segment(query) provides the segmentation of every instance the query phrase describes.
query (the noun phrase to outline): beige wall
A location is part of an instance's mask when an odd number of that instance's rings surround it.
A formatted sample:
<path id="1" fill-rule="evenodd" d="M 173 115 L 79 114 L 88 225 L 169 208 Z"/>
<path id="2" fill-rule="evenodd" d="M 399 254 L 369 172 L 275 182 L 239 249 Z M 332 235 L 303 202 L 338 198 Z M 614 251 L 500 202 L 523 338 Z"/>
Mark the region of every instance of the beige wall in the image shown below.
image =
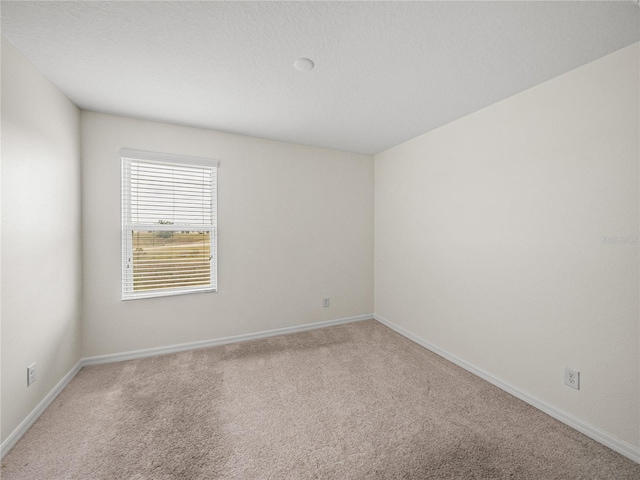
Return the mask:
<path id="1" fill-rule="evenodd" d="M 375 313 L 474 366 L 634 447 L 640 446 L 639 257 L 637 244 L 605 244 L 602 237 L 638 237 L 639 90 L 638 65 L 639 48 L 635 44 L 375 156 Z M 564 365 L 581 370 L 582 387 L 579 392 L 563 385 Z"/>
<path id="2" fill-rule="evenodd" d="M 84 357 L 216 338 L 320 321 L 373 313 L 373 157 L 191 128 L 93 113 L 82 112 L 83 201 Z M 117 152 L 123 148 L 214 158 L 221 162 L 218 174 L 219 292 L 127 301 L 120 301 L 121 258 L 120 241 L 120 159 Z M 331 307 L 322 308 L 322 297 L 331 297 Z"/>
<path id="3" fill-rule="evenodd" d="M 36 70 L 9 42 L 2 38 L 2 99 L 1 118 L 2 140 L 2 203 L 1 310 L 2 442 L 74 366 L 81 356 L 80 296 L 81 292 L 79 111 L 73 104 Z M 37 365 L 37 381 L 29 388 L 26 384 L 26 368 L 34 361 Z"/>

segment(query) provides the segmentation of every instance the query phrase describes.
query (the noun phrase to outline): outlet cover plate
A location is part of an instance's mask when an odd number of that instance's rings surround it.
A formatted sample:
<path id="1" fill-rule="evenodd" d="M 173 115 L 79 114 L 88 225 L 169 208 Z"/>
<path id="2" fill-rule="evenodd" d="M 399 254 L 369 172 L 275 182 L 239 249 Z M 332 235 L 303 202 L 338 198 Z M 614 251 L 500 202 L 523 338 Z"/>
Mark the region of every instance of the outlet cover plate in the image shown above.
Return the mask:
<path id="1" fill-rule="evenodd" d="M 34 364 L 29 365 L 27 369 L 27 386 L 29 386 L 35 382 L 36 380 L 36 363 L 32 363 Z"/>
<path id="2" fill-rule="evenodd" d="M 580 388 L 580 372 L 577 370 L 569 367 L 565 367 L 564 374 L 564 383 L 568 386 L 577 390 L 581 389 Z"/>

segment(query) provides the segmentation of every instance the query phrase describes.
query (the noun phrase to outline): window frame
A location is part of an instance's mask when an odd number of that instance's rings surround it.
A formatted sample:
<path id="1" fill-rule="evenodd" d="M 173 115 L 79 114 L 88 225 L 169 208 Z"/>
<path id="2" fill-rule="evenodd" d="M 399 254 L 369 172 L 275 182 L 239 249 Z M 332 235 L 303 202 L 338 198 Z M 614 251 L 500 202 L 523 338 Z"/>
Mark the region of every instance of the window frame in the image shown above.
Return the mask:
<path id="1" fill-rule="evenodd" d="M 120 152 L 121 166 L 121 251 L 122 255 L 121 274 L 121 300 L 125 301 L 146 298 L 153 298 L 198 293 L 209 293 L 218 291 L 217 250 L 218 241 L 217 214 L 217 181 L 219 161 L 214 159 L 135 150 L 122 148 Z M 132 222 L 131 173 L 131 166 L 133 162 L 139 162 L 153 164 L 210 168 L 212 176 L 211 185 L 211 223 L 204 226 L 189 225 L 184 223 L 176 224 L 150 224 Z M 150 289 L 134 292 L 133 275 L 133 231 L 169 231 L 180 232 L 184 231 L 186 226 L 191 231 L 210 232 L 209 245 L 210 260 L 209 283 L 205 285 Z"/>

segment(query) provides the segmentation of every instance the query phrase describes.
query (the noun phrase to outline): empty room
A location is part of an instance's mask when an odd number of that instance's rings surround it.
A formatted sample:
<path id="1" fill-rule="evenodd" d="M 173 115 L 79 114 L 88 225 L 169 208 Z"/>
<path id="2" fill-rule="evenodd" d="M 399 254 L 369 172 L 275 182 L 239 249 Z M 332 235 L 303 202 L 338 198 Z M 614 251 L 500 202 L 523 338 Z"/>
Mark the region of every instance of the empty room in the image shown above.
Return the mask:
<path id="1" fill-rule="evenodd" d="M 422 2 L 0 1 L 1 11 L 1 344 L 1 478 L 6 479 L 617 479 L 640 479 L 640 7 L 637 1 L 426 1 Z"/>

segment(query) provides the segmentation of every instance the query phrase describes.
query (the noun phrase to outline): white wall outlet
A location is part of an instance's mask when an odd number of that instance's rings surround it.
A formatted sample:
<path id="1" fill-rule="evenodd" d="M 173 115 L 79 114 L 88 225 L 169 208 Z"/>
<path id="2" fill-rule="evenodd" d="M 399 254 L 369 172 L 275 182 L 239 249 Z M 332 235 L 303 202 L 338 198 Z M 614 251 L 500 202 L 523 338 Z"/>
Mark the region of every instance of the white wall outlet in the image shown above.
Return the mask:
<path id="1" fill-rule="evenodd" d="M 580 389 L 580 372 L 574 369 L 565 366 L 564 375 L 564 383 L 568 386 L 578 390 Z"/>
<path id="2" fill-rule="evenodd" d="M 323 307 L 329 307 L 330 305 L 330 298 L 328 297 L 326 298 L 324 298 L 322 304 Z"/>
<path id="3" fill-rule="evenodd" d="M 29 386 L 35 382 L 36 380 L 36 363 L 34 363 L 27 367 L 27 386 Z"/>

